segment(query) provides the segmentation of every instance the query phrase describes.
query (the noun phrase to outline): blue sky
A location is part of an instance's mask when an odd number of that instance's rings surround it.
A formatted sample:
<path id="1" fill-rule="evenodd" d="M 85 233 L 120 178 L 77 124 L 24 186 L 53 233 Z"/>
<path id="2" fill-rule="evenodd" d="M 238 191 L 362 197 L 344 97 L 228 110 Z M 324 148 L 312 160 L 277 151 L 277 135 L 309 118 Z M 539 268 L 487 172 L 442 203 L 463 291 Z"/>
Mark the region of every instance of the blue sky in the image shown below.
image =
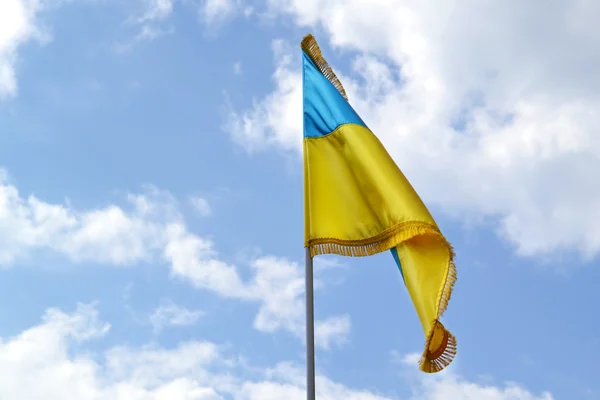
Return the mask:
<path id="1" fill-rule="evenodd" d="M 421 352 L 424 336 L 392 257 L 388 253 L 366 258 L 321 257 L 316 260 L 316 292 L 318 399 L 365 400 L 505 400 L 600 399 L 600 388 L 594 374 L 600 350 L 597 316 L 600 191 L 594 183 L 600 178 L 597 107 L 599 83 L 591 67 L 600 57 L 594 43 L 600 32 L 590 15 L 599 15 L 600 9 L 592 3 L 557 1 L 540 9 L 542 2 L 493 1 L 474 9 L 464 0 L 441 6 L 432 1 L 270 0 L 138 0 L 125 3 L 109 0 L 10 0 L 0 3 L 0 337 L 0 399 L 238 399 L 243 400 L 304 399 L 304 298 L 301 134 L 300 39 L 312 31 L 348 91 L 350 102 L 383 142 L 427 204 L 457 253 L 458 282 L 443 323 L 458 337 L 459 349 L 455 362 L 445 372 L 432 376 L 419 373 L 415 355 Z"/>

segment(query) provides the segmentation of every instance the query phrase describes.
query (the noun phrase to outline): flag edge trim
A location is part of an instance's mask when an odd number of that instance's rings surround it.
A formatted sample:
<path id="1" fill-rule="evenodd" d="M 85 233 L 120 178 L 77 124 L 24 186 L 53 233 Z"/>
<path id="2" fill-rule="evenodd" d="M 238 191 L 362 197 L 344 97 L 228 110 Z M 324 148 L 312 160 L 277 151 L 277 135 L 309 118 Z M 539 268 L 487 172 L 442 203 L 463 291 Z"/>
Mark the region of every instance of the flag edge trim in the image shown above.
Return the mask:
<path id="1" fill-rule="evenodd" d="M 313 35 L 309 33 L 305 36 L 301 42 L 301 48 L 309 57 L 313 62 L 319 71 L 328 79 L 344 98 L 348 102 L 348 98 L 346 92 L 341 82 L 331 67 L 325 59 L 317 42 Z"/>

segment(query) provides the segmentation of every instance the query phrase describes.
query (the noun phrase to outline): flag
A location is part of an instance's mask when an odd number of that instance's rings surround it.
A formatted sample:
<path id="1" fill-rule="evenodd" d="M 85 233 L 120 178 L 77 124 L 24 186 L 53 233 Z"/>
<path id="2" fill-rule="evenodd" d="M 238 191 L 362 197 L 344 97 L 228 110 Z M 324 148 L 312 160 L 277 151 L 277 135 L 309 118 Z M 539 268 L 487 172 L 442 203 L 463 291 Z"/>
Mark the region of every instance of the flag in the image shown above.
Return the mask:
<path id="1" fill-rule="evenodd" d="M 432 216 L 411 185 L 378 139 L 349 103 L 342 84 L 324 58 L 314 37 L 308 34 L 302 42 L 303 128 L 305 247 L 309 248 L 311 257 L 322 254 L 336 254 L 344 256 L 367 256 L 390 250 L 400 271 L 425 333 L 426 342 L 419 368 L 425 372 L 439 372 L 451 363 L 456 353 L 456 339 L 440 321 L 449 301 L 456 278 L 453 249 L 440 231 Z"/>

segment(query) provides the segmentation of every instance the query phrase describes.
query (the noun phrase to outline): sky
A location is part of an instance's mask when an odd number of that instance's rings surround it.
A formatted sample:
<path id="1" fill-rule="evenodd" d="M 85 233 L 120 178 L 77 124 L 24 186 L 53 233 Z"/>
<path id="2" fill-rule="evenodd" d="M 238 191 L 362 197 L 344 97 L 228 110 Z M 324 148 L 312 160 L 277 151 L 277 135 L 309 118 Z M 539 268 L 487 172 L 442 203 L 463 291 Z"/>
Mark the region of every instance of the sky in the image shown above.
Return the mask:
<path id="1" fill-rule="evenodd" d="M 433 376 L 417 370 L 425 335 L 390 254 L 362 258 L 316 257 L 315 290 L 317 396 L 319 400 L 505 400 L 600 399 L 597 366 L 600 349 L 597 294 L 600 277 L 600 122 L 599 27 L 600 3 L 586 0 L 490 0 L 485 2 L 420 0 L 0 0 L 0 393 L 0 399 L 157 400 L 299 400 L 305 398 L 304 283 L 301 76 L 300 40 L 312 32 L 346 89 L 351 104 L 380 139 L 421 196 L 457 253 L 458 280 L 443 322 L 458 339 L 458 356 L 449 368 Z"/>

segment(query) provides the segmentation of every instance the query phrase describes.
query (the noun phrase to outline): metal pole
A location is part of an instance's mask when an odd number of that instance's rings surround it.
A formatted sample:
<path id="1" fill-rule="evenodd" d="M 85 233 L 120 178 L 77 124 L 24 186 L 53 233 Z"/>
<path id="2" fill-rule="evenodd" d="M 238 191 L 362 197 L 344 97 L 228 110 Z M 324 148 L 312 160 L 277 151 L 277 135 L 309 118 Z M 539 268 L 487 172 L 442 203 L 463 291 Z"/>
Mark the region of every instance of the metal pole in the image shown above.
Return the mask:
<path id="1" fill-rule="evenodd" d="M 305 264 L 306 308 L 306 359 L 307 381 L 307 400 L 315 400 L 316 396 L 315 383 L 315 356 L 314 333 L 314 308 L 313 273 L 313 259 L 311 256 L 309 248 L 305 247 Z"/>

